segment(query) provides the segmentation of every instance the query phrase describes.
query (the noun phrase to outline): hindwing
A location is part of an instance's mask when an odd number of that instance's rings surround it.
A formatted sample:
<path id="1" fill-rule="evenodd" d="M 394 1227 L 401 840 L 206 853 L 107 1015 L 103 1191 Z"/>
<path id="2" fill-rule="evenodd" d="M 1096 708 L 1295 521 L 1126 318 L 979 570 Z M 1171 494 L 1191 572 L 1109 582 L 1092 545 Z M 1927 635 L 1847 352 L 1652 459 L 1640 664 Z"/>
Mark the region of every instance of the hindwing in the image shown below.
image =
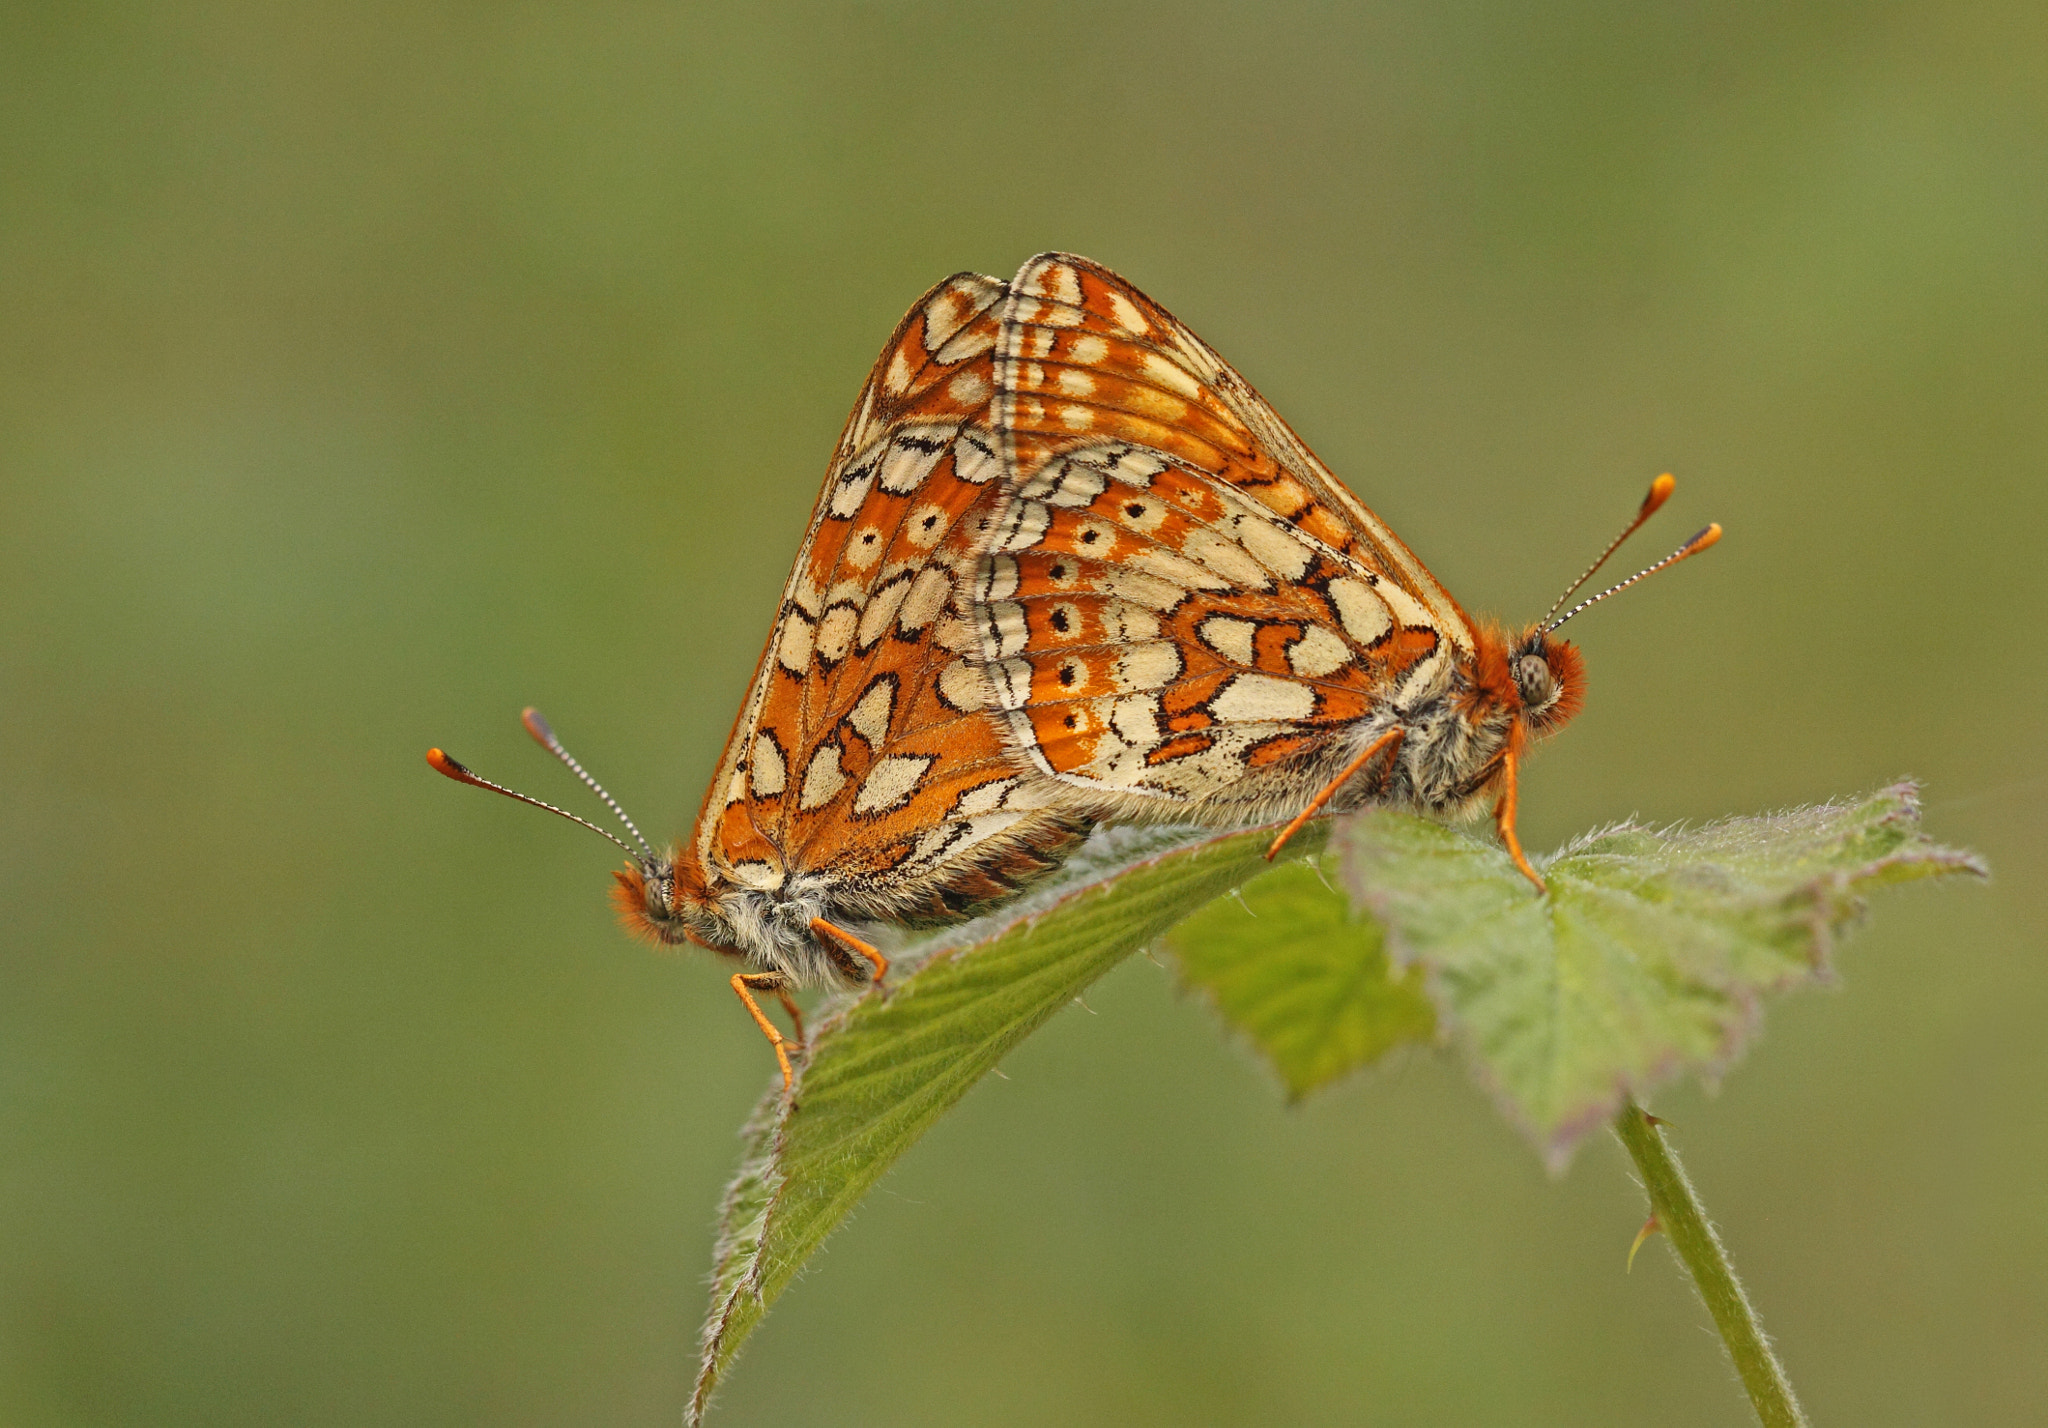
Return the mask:
<path id="1" fill-rule="evenodd" d="M 1425 680 L 1474 638 L 1468 618 L 1402 542 L 1339 483 L 1246 381 L 1172 316 L 1111 271 L 1072 255 L 1046 254 L 1027 263 L 1009 287 L 996 348 L 994 417 L 1006 470 L 1001 504 L 973 580 L 975 630 L 1013 740 L 1041 770 L 1069 785 L 1177 804 L 1258 802 L 1270 771 L 1297 768 L 1412 680 Z"/>
<path id="2" fill-rule="evenodd" d="M 1001 458 L 991 417 L 995 351 L 1006 287 L 995 279 L 962 273 L 937 286 L 913 307 L 882 352 L 839 442 L 754 680 L 699 817 L 695 848 L 707 877 L 774 891 L 798 873 L 828 879 L 840 904 L 899 921 L 943 919 L 1000 895 L 1004 878 L 1035 872 L 1034 853 L 1078 837 L 1073 820 L 1046 813 L 1048 785 L 1009 748 L 1001 715 L 990 699 L 963 593 L 1002 498 Z"/>

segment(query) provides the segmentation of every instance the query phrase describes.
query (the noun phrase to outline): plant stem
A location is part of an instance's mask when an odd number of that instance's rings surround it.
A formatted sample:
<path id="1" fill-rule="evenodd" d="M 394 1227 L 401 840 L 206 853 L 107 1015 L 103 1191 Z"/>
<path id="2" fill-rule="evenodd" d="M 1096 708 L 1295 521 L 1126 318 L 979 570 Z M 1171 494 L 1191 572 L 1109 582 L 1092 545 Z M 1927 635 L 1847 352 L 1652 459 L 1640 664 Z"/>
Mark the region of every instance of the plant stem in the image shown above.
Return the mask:
<path id="1" fill-rule="evenodd" d="M 1691 1274 L 1700 1295 L 1716 1325 L 1761 1422 L 1768 1428 L 1807 1428 L 1807 1421 L 1712 1224 L 1707 1218 L 1692 1185 L 1657 1124 L 1631 1101 L 1616 1119 L 1615 1130 L 1639 1169 L 1658 1224 Z"/>

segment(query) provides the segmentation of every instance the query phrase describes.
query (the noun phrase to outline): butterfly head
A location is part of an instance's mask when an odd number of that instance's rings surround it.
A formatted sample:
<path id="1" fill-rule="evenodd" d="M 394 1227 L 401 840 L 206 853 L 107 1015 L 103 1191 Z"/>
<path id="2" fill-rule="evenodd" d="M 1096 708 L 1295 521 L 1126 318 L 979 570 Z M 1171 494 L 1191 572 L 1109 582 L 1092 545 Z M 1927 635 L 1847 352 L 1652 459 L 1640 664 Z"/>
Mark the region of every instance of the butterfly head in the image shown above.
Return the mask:
<path id="1" fill-rule="evenodd" d="M 1656 478 L 1633 520 L 1552 607 L 1545 617 L 1514 641 L 1506 657 L 1507 679 L 1480 680 L 1499 698 L 1505 694 L 1501 686 L 1511 682 L 1521 718 L 1533 734 L 1547 734 L 1567 723 L 1584 704 L 1584 664 L 1575 646 L 1554 636 L 1557 629 L 1573 616 L 1649 576 L 1714 545 L 1722 533 L 1718 524 L 1708 526 L 1663 560 L 1565 611 L 1565 604 L 1629 536 L 1665 503 L 1675 488 L 1675 480 L 1667 473 Z"/>
<path id="2" fill-rule="evenodd" d="M 625 869 L 615 870 L 611 898 L 621 923 L 633 936 L 660 945 L 674 946 L 687 942 L 709 945 L 718 931 L 718 921 L 710 908 L 700 877 L 693 877 L 688 863 L 680 863 L 671 854 L 636 857 Z"/>
<path id="3" fill-rule="evenodd" d="M 1584 700 L 1584 670 L 1582 658 L 1573 643 L 1553 638 L 1538 625 L 1514 644 L 1509 660 L 1511 680 L 1520 703 L 1522 716 L 1535 733 L 1546 734 L 1564 725 L 1582 708 Z"/>
<path id="4" fill-rule="evenodd" d="M 527 733 L 562 762 L 616 815 L 637 844 L 637 849 L 596 824 L 553 805 L 482 778 L 437 748 L 429 750 L 428 761 L 437 771 L 454 780 L 492 791 L 556 814 L 600 834 L 628 854 L 627 867 L 614 873 L 613 902 L 625 927 L 636 936 L 666 946 L 690 941 L 713 946 L 730 945 L 729 930 L 713 909 L 702 878 L 693 862 L 679 861 L 673 849 L 658 854 L 619 805 L 562 746 L 539 711 L 529 708 L 521 714 Z"/>

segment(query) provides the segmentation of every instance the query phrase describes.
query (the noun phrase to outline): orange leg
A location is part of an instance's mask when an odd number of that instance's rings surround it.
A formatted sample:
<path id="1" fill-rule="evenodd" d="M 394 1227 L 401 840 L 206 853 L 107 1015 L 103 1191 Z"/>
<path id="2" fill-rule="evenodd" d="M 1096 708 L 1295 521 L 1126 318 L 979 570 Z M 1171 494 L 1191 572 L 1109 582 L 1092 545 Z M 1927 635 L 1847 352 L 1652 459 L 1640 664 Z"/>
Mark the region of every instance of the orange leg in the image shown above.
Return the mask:
<path id="1" fill-rule="evenodd" d="M 788 1007 L 787 979 L 782 973 L 736 973 L 730 979 L 731 986 L 772 1046 L 780 1067 L 786 1094 L 793 1087 L 793 1073 L 785 1047 L 785 1039 L 770 1021 L 752 995 L 751 991 L 771 991 L 777 993 Z"/>
<path id="2" fill-rule="evenodd" d="M 1519 841 L 1515 826 L 1517 807 L 1517 759 L 1511 751 L 1503 756 L 1503 773 L 1504 787 L 1495 811 L 1496 822 L 1500 835 L 1516 866 L 1534 885 L 1539 895 L 1547 892 L 1547 885 L 1530 864 Z"/>
<path id="3" fill-rule="evenodd" d="M 812 930 L 869 962 L 873 966 L 872 982 L 879 988 L 889 966 L 889 960 L 874 947 L 845 930 L 821 918 L 813 918 L 810 923 Z"/>
<path id="4" fill-rule="evenodd" d="M 775 989 L 778 999 L 791 1021 L 794 1029 L 794 1043 L 800 1050 L 807 1044 L 807 1038 L 804 1023 L 801 1013 L 786 987 Z"/>
<path id="5" fill-rule="evenodd" d="M 1275 838 L 1264 855 L 1270 862 L 1291 838 L 1330 801 L 1333 796 L 1377 754 L 1383 750 L 1397 751 L 1406 731 L 1398 727 L 1390 730 L 1365 748 L 1332 780 L 1315 797 Z"/>

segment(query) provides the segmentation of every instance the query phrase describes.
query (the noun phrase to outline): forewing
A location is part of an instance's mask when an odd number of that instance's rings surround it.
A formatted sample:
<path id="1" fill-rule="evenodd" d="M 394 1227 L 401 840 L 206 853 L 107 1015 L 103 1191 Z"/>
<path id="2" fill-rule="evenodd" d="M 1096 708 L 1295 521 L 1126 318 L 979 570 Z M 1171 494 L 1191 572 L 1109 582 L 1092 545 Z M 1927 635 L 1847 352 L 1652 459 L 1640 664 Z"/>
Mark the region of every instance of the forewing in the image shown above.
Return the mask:
<path id="1" fill-rule="evenodd" d="M 996 418 L 1006 465 L 1005 500 L 975 581 L 977 632 L 1014 739 L 1041 769 L 1068 783 L 1184 804 L 1218 795 L 1253 800 L 1263 771 L 1297 765 L 1455 646 L 1472 645 L 1466 617 L 1404 545 L 1332 476 L 1248 384 L 1184 326 L 1115 274 L 1086 260 L 1054 253 L 1030 261 L 1010 287 L 996 361 Z"/>
<path id="2" fill-rule="evenodd" d="M 838 444 L 760 666 L 699 819 L 696 850 L 708 876 L 771 889 L 796 873 L 813 873 L 857 890 L 878 916 L 910 911 L 927 884 L 989 840 L 1015 828 L 1043 804 L 1029 795 L 1045 782 L 1021 767 L 986 696 L 986 673 L 970 659 L 974 637 L 954 594 L 985 538 L 1000 492 L 1000 460 L 990 416 L 1003 283 L 964 273 L 938 285 L 912 308 L 885 347 Z"/>

